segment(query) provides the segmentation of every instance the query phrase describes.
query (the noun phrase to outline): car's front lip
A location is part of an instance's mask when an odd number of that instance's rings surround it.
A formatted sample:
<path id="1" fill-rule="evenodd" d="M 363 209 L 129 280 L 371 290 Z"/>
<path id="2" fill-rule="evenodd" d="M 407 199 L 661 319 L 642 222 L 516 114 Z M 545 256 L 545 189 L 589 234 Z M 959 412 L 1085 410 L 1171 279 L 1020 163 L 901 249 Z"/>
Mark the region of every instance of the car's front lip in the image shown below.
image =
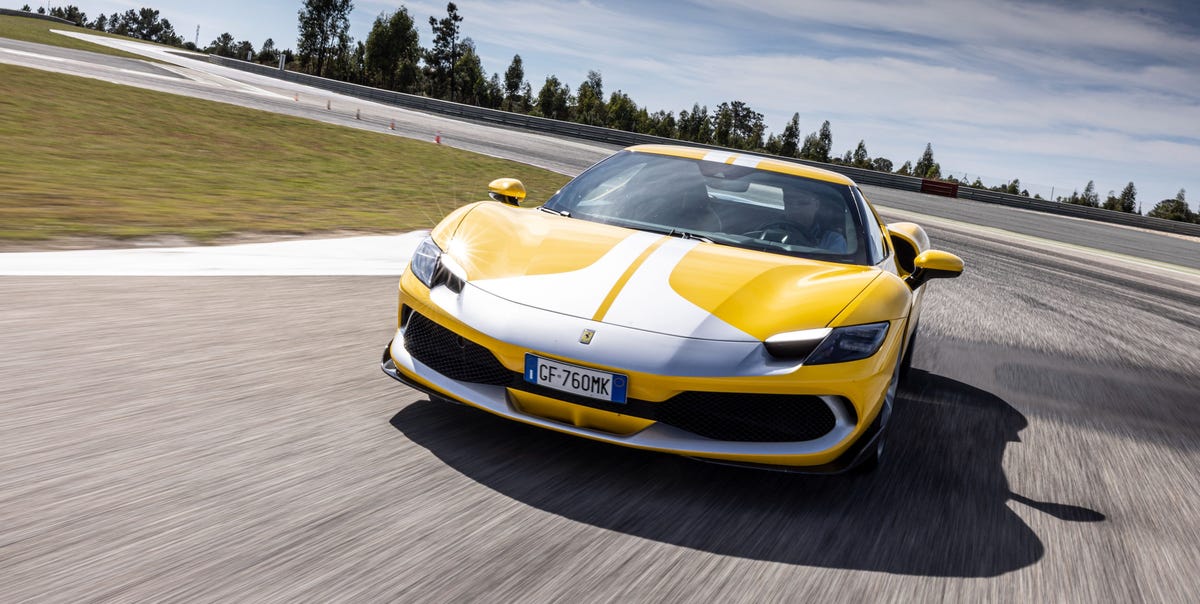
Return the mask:
<path id="1" fill-rule="evenodd" d="M 457 381 L 440 374 L 411 357 L 403 344 L 403 332 L 398 330 L 396 337 L 384 352 L 380 367 L 387 375 L 420 391 L 439 397 L 452 399 L 506 418 L 568 434 L 623 446 L 728 462 L 769 466 L 792 465 L 811 465 L 815 472 L 828 465 L 824 471 L 839 471 L 846 468 L 829 460 L 805 463 L 806 458 L 820 457 L 835 449 L 853 434 L 856 426 L 844 407 L 833 400 L 827 401 L 837 420 L 834 429 L 818 439 L 796 442 L 741 442 L 712 440 L 662 423 L 655 423 L 635 433 L 622 435 L 567 424 L 522 412 L 512 404 L 508 387 Z"/>

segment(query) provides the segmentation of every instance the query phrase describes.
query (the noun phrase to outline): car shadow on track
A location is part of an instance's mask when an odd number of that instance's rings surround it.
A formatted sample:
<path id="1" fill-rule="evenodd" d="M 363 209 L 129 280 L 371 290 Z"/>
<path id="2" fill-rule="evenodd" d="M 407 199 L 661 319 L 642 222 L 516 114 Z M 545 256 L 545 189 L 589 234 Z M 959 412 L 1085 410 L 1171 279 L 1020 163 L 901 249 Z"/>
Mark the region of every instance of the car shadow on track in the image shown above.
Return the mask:
<path id="1" fill-rule="evenodd" d="M 1065 520 L 1096 521 L 1105 519 L 1099 512 L 1062 504 L 1036 502 L 1011 493 L 1001 465 L 1005 447 L 1027 424 L 1025 417 L 1004 401 L 975 387 L 917 370 L 897 401 L 886 458 L 874 474 L 816 477 L 733 468 L 597 443 L 505 420 L 465 407 L 419 400 L 396 414 L 390 423 L 406 436 L 470 479 L 531 506 L 580 522 L 644 538 L 723 555 L 792 564 L 934 576 L 987 577 L 1009 572 L 1035 563 L 1045 554 L 1042 542 L 1006 503 L 1011 499 Z"/>

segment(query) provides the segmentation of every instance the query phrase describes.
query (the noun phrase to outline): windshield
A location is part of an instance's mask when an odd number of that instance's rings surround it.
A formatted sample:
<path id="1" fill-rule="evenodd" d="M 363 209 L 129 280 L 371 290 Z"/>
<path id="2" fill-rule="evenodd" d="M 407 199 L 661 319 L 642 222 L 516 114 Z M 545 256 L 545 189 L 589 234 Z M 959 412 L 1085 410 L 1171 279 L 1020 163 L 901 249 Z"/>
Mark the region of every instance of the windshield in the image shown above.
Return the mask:
<path id="1" fill-rule="evenodd" d="M 545 204 L 546 209 L 577 218 L 655 232 L 703 239 L 714 243 L 814 259 L 856 264 L 869 264 L 860 209 L 849 186 L 741 166 L 647 153 L 624 151 L 596 165 L 565 186 Z"/>

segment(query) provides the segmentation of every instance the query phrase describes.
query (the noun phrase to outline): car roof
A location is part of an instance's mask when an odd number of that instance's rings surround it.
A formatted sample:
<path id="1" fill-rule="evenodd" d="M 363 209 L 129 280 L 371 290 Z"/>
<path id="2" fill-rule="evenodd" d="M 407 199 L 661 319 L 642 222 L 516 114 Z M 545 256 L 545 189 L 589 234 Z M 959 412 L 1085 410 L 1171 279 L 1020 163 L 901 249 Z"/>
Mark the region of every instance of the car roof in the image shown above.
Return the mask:
<path id="1" fill-rule="evenodd" d="M 854 181 L 843 175 L 827 170 L 777 158 L 765 157 L 743 152 L 718 150 L 680 145 L 647 144 L 628 147 L 626 151 L 672 156 L 700 160 L 712 161 L 749 167 L 757 169 L 791 175 L 833 183 L 854 186 Z"/>

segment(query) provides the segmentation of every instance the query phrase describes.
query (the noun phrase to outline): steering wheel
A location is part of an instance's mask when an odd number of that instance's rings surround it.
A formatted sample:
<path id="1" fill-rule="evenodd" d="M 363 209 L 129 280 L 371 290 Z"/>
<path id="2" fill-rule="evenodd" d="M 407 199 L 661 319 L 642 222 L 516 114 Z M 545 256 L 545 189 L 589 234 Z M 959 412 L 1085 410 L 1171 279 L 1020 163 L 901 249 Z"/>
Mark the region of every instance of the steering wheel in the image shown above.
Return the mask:
<path id="1" fill-rule="evenodd" d="M 794 245 L 812 246 L 816 243 L 809 234 L 808 229 L 802 225 L 791 221 L 781 220 L 762 225 L 758 229 L 744 233 L 745 236 L 773 242 Z"/>

